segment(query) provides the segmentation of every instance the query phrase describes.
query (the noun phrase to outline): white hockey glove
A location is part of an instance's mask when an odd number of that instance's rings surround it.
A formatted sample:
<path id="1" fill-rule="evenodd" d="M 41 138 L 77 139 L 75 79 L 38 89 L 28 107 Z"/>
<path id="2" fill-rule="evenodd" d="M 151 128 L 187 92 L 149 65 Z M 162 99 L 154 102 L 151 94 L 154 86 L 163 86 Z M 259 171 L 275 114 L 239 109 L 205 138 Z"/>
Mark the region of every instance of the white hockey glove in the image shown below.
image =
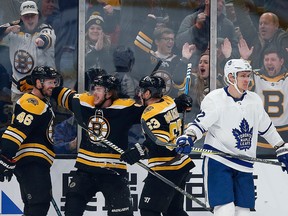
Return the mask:
<path id="1" fill-rule="evenodd" d="M 282 167 L 283 172 L 285 172 L 285 170 L 288 174 L 288 143 L 286 143 L 284 144 L 278 148 L 276 150 L 276 154 L 279 162 L 284 163 L 285 165 L 285 167 Z"/>

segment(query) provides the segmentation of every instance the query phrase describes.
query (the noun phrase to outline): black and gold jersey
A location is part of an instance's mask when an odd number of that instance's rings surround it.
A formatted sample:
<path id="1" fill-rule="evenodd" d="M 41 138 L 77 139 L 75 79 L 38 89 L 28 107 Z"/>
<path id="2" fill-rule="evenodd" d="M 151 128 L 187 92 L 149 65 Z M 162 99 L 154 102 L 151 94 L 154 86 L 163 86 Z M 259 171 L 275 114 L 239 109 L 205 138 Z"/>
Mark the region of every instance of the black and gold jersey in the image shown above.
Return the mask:
<path id="1" fill-rule="evenodd" d="M 142 115 L 142 117 L 146 122 L 149 128 L 157 137 L 159 139 L 164 142 L 175 143 L 176 139 L 181 133 L 181 125 L 182 125 L 176 105 L 171 97 L 167 96 L 163 96 L 160 102 L 149 105 L 145 110 Z M 194 167 L 194 164 L 190 158 L 186 155 L 178 155 L 174 149 L 175 148 L 159 146 L 155 144 L 147 137 L 147 138 L 144 144 L 149 150 L 149 155 L 148 164 L 151 169 L 155 171 L 165 171 L 178 170 L 182 169 L 185 170 L 189 170 Z"/>
<path id="2" fill-rule="evenodd" d="M 134 124 L 140 123 L 140 118 L 143 111 L 144 107 L 137 105 L 133 99 L 118 99 L 114 101 L 112 105 L 106 108 L 96 108 L 93 103 L 95 97 L 86 93 L 78 94 L 66 88 L 59 87 L 53 90 L 53 96 L 57 101 L 58 104 L 72 111 L 75 115 L 77 121 L 85 124 L 90 130 L 94 131 L 94 135 L 82 129 L 82 138 L 75 166 L 80 169 L 92 172 L 110 173 L 111 172 L 126 173 L 127 168 L 126 163 L 119 160 L 121 154 L 101 143 L 95 134 L 104 137 L 125 151 L 128 146 L 128 132 L 131 126 Z"/>
<path id="3" fill-rule="evenodd" d="M 12 119 L 12 124 L 7 128 L 2 137 L 2 154 L 10 158 L 14 157 L 17 162 L 17 166 L 25 163 L 29 163 L 32 161 L 39 162 L 48 166 L 52 165 L 55 155 L 53 150 L 52 129 L 54 114 L 49 102 L 40 99 L 33 94 L 27 93 L 22 96 L 17 102 L 15 106 L 15 110 Z"/>

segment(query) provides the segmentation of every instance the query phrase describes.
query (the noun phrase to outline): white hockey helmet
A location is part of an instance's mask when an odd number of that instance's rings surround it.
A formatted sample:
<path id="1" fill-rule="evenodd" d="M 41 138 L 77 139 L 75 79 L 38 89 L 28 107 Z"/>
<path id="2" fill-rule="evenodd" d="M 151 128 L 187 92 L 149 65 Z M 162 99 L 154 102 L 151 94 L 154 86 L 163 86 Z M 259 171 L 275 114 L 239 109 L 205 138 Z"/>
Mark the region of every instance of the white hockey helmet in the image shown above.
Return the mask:
<path id="1" fill-rule="evenodd" d="M 227 81 L 229 82 L 228 75 L 231 73 L 235 79 L 236 77 L 238 72 L 248 71 L 252 71 L 252 68 L 250 64 L 247 60 L 241 59 L 232 59 L 228 61 L 227 61 L 224 68 L 224 74 L 226 81 Z"/>

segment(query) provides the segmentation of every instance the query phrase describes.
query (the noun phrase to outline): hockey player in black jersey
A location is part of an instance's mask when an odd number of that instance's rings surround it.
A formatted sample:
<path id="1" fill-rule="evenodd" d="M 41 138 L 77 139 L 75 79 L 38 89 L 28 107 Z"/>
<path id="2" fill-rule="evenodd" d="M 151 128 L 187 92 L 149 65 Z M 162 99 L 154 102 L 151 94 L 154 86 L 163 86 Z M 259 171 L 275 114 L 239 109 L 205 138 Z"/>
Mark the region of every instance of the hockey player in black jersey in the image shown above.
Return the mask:
<path id="1" fill-rule="evenodd" d="M 52 127 L 54 116 L 51 106 L 49 102 L 49 98 L 52 94 L 52 90 L 60 83 L 60 75 L 52 68 L 45 66 L 36 66 L 32 72 L 32 79 L 33 89 L 31 93 L 25 93 L 16 103 L 11 125 L 7 128 L 2 137 L 0 149 L 0 181 L 11 180 L 14 171 L 20 186 L 21 196 L 24 203 L 24 215 L 35 216 L 46 216 L 49 209 L 51 199 L 52 187 L 50 173 L 50 168 L 53 162 L 55 156 L 52 143 Z"/>
<path id="2" fill-rule="evenodd" d="M 181 135 L 181 120 L 174 100 L 168 96 L 163 96 L 163 92 L 165 88 L 165 83 L 163 78 L 155 76 L 146 76 L 141 79 L 139 83 L 140 91 L 140 96 L 145 106 L 147 106 L 141 117 L 147 124 L 152 132 L 162 141 L 171 143 L 175 142 L 177 136 Z M 162 214 L 166 216 L 185 216 L 189 215 L 183 209 L 184 196 L 173 188 L 166 184 L 149 173 L 145 180 L 145 184 L 141 195 L 139 207 L 140 208 L 141 216 L 160 216 Z M 189 172 L 194 166 L 194 164 L 188 156 L 181 155 L 177 155 L 176 151 L 171 148 L 156 145 L 146 136 L 146 140 L 143 144 L 144 148 L 148 149 L 149 155 L 148 164 L 150 168 L 170 180 L 183 189 L 185 188 L 186 178 Z M 137 162 L 141 157 L 141 150 L 138 145 L 122 154 L 121 160 L 125 161 L 130 164 Z M 186 105 L 184 96 L 181 104 Z M 191 108 L 189 104 L 187 104 L 187 108 Z M 181 103 L 181 99 L 177 101 Z"/>
<path id="3" fill-rule="evenodd" d="M 65 216 L 78 216 L 83 215 L 86 205 L 97 192 L 101 192 L 104 196 L 108 210 L 108 216 L 129 216 L 133 216 L 131 197 L 128 185 L 127 172 L 127 166 L 125 162 L 119 160 L 121 154 L 106 146 L 94 135 L 97 134 L 104 137 L 122 149 L 127 149 L 128 143 L 128 130 L 133 124 L 140 123 L 140 118 L 143 111 L 144 107 L 137 105 L 133 99 L 120 99 L 118 95 L 120 83 L 116 77 L 110 75 L 98 76 L 92 84 L 90 93 L 86 93 L 78 94 L 67 88 L 61 87 L 54 89 L 53 93 L 53 97 L 57 100 L 58 104 L 74 112 L 76 118 L 79 124 L 85 125 L 96 134 L 90 134 L 84 130 L 82 132 L 82 138 L 77 157 L 75 166 L 78 171 L 71 173 L 72 177 L 66 196 L 65 211 Z"/>

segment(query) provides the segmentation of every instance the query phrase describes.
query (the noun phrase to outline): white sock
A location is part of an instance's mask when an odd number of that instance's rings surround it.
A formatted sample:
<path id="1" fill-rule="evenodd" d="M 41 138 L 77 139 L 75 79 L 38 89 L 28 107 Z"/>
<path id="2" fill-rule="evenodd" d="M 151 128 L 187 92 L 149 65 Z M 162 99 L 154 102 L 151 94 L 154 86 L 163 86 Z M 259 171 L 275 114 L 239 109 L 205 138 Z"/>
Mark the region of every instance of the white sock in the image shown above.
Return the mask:
<path id="1" fill-rule="evenodd" d="M 215 206 L 214 209 L 214 216 L 235 216 L 235 206 L 233 202 L 223 205 Z"/>

